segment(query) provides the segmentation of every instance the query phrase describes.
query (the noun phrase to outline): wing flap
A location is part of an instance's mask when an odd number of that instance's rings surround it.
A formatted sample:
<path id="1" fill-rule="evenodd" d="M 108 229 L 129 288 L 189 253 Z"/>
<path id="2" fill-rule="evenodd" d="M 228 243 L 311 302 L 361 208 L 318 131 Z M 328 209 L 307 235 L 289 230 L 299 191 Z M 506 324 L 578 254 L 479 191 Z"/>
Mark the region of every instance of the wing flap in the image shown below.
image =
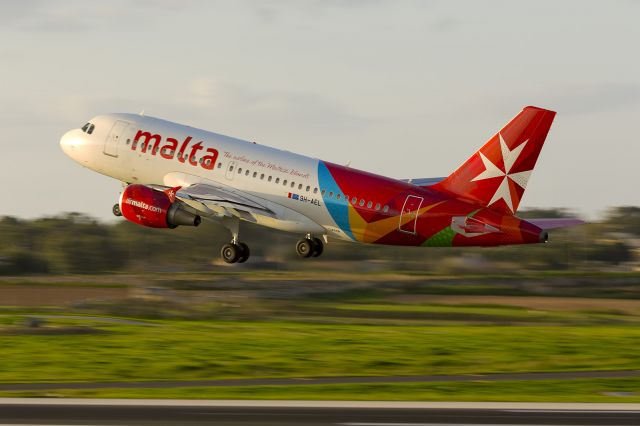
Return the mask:
<path id="1" fill-rule="evenodd" d="M 180 188 L 177 187 L 169 189 L 165 186 L 153 185 L 149 185 L 159 190 L 166 191 L 170 190 L 175 192 L 175 197 L 181 201 L 204 215 L 221 217 L 226 216 L 234 216 L 246 221 L 257 222 L 255 215 L 260 215 L 275 218 L 276 214 L 270 209 L 253 198 L 245 195 L 235 190 L 209 184 L 197 183 Z"/>

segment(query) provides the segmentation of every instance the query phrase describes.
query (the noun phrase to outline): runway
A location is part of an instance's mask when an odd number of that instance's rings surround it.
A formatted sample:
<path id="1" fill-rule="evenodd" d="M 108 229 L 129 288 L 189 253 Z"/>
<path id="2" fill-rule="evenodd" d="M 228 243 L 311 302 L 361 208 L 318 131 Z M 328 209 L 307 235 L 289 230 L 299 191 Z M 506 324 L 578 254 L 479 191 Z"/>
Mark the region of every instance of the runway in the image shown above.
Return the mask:
<path id="1" fill-rule="evenodd" d="M 0 426 L 28 425 L 35 426 L 71 425 L 100 426 L 112 425 L 147 426 L 183 425 L 194 426 L 207 425 L 254 426 L 298 425 L 321 426 L 331 425 L 346 426 L 446 426 L 497 425 L 539 426 L 562 425 L 598 425 L 637 426 L 640 422 L 640 404 L 543 404 L 511 403 L 424 403 L 380 402 L 248 401 L 147 400 L 6 399 L 0 399 Z"/>
<path id="2" fill-rule="evenodd" d="M 640 377 L 640 370 L 614 370 L 612 371 L 584 371 L 521 373 L 507 373 L 464 375 L 430 375 L 408 376 L 376 376 L 354 377 L 322 377 L 286 378 L 230 379 L 168 381 L 107 382 L 28 383 L 0 383 L 0 391 L 75 389 L 135 388 L 155 388 L 203 387 L 254 386 L 320 385 L 337 384 L 409 383 L 454 382 L 495 381 L 532 380 L 568 380 L 592 378 L 617 378 Z"/>

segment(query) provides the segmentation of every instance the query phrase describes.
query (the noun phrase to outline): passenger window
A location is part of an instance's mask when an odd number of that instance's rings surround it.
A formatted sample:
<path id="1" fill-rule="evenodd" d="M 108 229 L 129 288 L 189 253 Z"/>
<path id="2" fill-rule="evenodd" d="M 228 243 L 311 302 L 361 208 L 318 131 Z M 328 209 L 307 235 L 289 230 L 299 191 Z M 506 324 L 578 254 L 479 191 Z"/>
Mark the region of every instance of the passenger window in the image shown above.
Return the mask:
<path id="1" fill-rule="evenodd" d="M 375 207 L 375 210 L 379 211 L 381 208 L 381 207 L 380 203 L 377 203 Z"/>
<path id="2" fill-rule="evenodd" d="M 219 169 L 222 167 L 222 163 L 220 161 L 217 166 L 218 170 Z M 173 150 L 172 153 L 171 155 L 173 155 Z"/>
<path id="3" fill-rule="evenodd" d="M 306 188 L 306 192 L 309 192 L 310 190 L 310 186 L 307 186 Z"/>
<path id="4" fill-rule="evenodd" d="M 342 199 L 341 198 L 341 194 L 337 193 L 339 194 L 336 194 L 337 201 L 338 200 Z"/>
<path id="5" fill-rule="evenodd" d="M 330 197 L 328 198 L 332 198 L 333 197 L 333 193 L 334 192 L 330 191 L 328 196 Z"/>
<path id="6" fill-rule="evenodd" d="M 364 206 L 365 201 L 363 200 L 365 199 L 360 199 L 359 205 L 360 207 Z"/>
<path id="7" fill-rule="evenodd" d="M 271 182 L 272 180 L 272 176 L 269 176 L 268 178 L 268 182 Z"/>
<path id="8" fill-rule="evenodd" d="M 326 191 L 326 189 L 322 189 L 321 193 L 323 197 L 325 195 Z"/>
<path id="9" fill-rule="evenodd" d="M 367 204 L 367 208 L 371 209 L 373 204 L 372 203 L 370 200 Z"/>
<path id="10" fill-rule="evenodd" d="M 302 184 L 299 184 L 298 187 L 299 190 L 301 190 L 303 186 Z"/>
<path id="11" fill-rule="evenodd" d="M 313 191 L 314 195 L 315 194 L 318 192 L 318 188 L 316 186 Z"/>
<path id="12" fill-rule="evenodd" d="M 287 185 L 287 181 L 286 178 L 283 182 L 283 186 L 286 186 Z"/>
<path id="13" fill-rule="evenodd" d="M 354 206 L 357 202 L 357 197 L 353 197 L 351 201 L 353 205 L 354 203 Z"/>
<path id="14" fill-rule="evenodd" d="M 276 185 L 277 184 L 280 182 L 280 178 L 278 176 L 275 181 Z"/>
<path id="15" fill-rule="evenodd" d="M 255 178 L 257 177 L 257 172 L 253 172 L 253 176 L 252 174 L 253 178 Z"/>
<path id="16" fill-rule="evenodd" d="M 265 176 L 264 174 L 261 174 L 260 177 L 261 180 L 263 180 Z"/>
<path id="17" fill-rule="evenodd" d="M 389 208 L 386 204 L 383 209 L 383 212 L 386 213 L 388 212 Z"/>
<path id="18" fill-rule="evenodd" d="M 294 188 L 295 184 L 295 182 L 291 182 L 291 188 Z"/>
<path id="19" fill-rule="evenodd" d="M 238 174 L 241 174 L 242 172 L 242 168 L 238 168 Z"/>
<path id="20" fill-rule="evenodd" d="M 234 170 L 234 166 L 232 165 L 229 166 L 229 171 L 233 171 Z"/>
<path id="21" fill-rule="evenodd" d="M 245 171 L 245 176 L 249 176 L 250 172 L 248 169 Z"/>

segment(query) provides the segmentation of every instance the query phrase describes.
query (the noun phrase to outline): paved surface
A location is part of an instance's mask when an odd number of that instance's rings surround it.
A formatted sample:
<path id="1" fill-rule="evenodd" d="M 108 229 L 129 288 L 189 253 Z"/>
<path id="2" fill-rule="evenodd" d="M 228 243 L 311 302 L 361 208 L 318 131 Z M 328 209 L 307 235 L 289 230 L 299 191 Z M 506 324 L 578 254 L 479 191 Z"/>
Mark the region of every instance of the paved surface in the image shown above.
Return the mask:
<path id="1" fill-rule="evenodd" d="M 453 382 L 488 381 L 539 380 L 570 380 L 584 378 L 613 378 L 640 377 L 640 370 L 623 370 L 619 371 L 558 372 L 546 373 L 516 373 L 473 375 L 442 375 L 346 377 L 296 378 L 235 379 L 217 380 L 162 381 L 120 382 L 64 383 L 0 383 L 0 391 L 23 390 L 87 389 L 122 388 L 162 388 L 195 387 L 255 386 L 268 385 L 318 385 L 329 384 L 404 383 Z"/>
<path id="2" fill-rule="evenodd" d="M 363 426 L 526 425 L 612 425 L 636 426 L 640 424 L 640 404 L 528 404 L 470 403 L 397 403 L 375 402 L 233 401 L 115 400 L 52 400 L 0 399 L 0 426 L 13 425 L 152 425 L 156 426 L 175 425 L 197 426 L 202 425 L 256 426 L 295 425 L 323 426 L 328 425 Z"/>

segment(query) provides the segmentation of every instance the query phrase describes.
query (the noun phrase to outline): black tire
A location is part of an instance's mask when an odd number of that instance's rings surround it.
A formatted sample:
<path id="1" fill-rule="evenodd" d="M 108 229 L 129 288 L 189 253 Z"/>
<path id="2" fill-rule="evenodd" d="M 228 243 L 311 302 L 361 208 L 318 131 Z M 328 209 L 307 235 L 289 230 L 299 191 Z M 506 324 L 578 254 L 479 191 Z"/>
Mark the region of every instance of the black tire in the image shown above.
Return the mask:
<path id="1" fill-rule="evenodd" d="M 227 263 L 232 264 L 238 262 L 240 255 L 240 247 L 234 244 L 228 243 L 223 246 L 221 250 L 221 256 L 223 260 Z"/>
<path id="2" fill-rule="evenodd" d="M 310 239 L 304 239 L 297 242 L 296 247 L 296 251 L 298 255 L 302 258 L 308 258 L 312 255 L 313 249 L 313 245 Z"/>
<path id="3" fill-rule="evenodd" d="M 250 250 L 248 246 L 248 245 L 243 242 L 240 242 L 237 244 L 240 249 L 240 255 L 238 261 L 238 263 L 243 263 L 247 261 L 250 256 Z"/>
<path id="4" fill-rule="evenodd" d="M 113 214 L 118 217 L 121 217 L 122 215 L 122 213 L 119 204 L 115 204 L 112 209 Z"/>
<path id="5" fill-rule="evenodd" d="M 323 252 L 323 242 L 321 239 L 317 238 L 313 238 L 312 240 L 313 244 L 312 257 L 319 257 Z"/>

